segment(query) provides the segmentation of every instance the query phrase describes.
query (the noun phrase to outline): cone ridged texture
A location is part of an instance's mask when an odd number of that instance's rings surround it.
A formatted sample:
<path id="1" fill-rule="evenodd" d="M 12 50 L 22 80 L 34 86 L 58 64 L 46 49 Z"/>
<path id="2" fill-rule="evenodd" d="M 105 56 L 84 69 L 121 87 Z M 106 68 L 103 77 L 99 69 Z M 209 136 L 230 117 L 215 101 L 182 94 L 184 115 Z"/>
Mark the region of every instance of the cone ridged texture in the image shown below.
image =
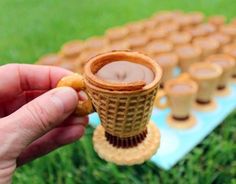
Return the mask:
<path id="1" fill-rule="evenodd" d="M 146 126 L 150 118 L 154 102 L 158 87 L 158 85 L 151 89 L 146 91 L 139 91 L 138 93 L 120 94 L 110 94 L 96 89 L 89 85 L 86 85 L 86 90 L 89 96 L 92 100 L 94 107 L 98 113 L 101 121 L 102 126 L 104 127 L 107 132 L 111 134 L 122 138 L 127 137 L 131 137 L 141 133 L 146 129 Z"/>

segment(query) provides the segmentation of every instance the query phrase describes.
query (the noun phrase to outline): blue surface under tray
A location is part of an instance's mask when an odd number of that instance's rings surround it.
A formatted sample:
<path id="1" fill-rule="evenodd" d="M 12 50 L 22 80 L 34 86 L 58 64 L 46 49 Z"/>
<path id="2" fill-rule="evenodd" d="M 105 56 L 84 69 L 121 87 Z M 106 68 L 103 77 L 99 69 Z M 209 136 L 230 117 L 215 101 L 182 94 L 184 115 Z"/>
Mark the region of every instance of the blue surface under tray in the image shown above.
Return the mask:
<path id="1" fill-rule="evenodd" d="M 161 134 L 161 143 L 160 147 L 158 151 L 151 159 L 153 162 L 161 168 L 167 170 L 172 167 L 189 152 L 199 143 L 216 127 L 221 123 L 227 115 L 235 109 L 236 105 L 236 83 L 229 86 L 231 91 L 230 95 L 223 97 L 215 97 L 215 102 L 216 100 L 218 106 L 216 110 L 211 112 L 201 112 L 193 110 L 192 114 L 197 118 L 197 124 L 193 128 L 185 130 L 181 130 L 172 128 L 166 123 L 166 118 L 170 112 L 169 108 L 165 110 L 161 110 L 154 108 L 151 118 L 160 130 Z M 95 128 L 100 122 L 98 115 L 94 113 L 90 115 L 90 124 Z"/>

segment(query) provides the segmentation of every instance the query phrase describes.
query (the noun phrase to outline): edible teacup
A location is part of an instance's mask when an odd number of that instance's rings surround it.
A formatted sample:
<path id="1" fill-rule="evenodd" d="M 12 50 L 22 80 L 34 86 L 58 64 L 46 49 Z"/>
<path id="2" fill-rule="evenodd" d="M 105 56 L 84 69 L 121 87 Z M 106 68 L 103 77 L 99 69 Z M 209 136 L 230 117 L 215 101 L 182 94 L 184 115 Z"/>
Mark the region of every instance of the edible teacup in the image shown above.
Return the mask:
<path id="1" fill-rule="evenodd" d="M 208 22 L 218 27 L 224 25 L 226 21 L 226 17 L 222 15 L 213 15 L 215 16 L 211 16 L 208 18 Z"/>
<path id="2" fill-rule="evenodd" d="M 223 51 L 224 46 L 230 43 L 232 39 L 231 38 L 230 36 L 224 33 L 220 32 L 216 32 L 208 36 L 208 38 L 213 39 L 219 42 L 220 46 L 219 51 L 219 53 L 222 53 Z"/>
<path id="3" fill-rule="evenodd" d="M 169 80 L 173 78 L 174 76 L 174 70 L 177 66 L 178 62 L 178 56 L 176 54 L 172 53 L 164 53 L 160 54 L 153 56 L 153 59 L 162 67 L 163 71 L 163 75 L 161 81 L 161 87 L 164 87 L 164 83 Z"/>
<path id="4" fill-rule="evenodd" d="M 75 60 L 85 49 L 85 46 L 83 41 L 79 40 L 74 40 L 66 43 L 61 47 L 60 54 L 63 58 L 71 60 Z"/>
<path id="5" fill-rule="evenodd" d="M 200 47 L 193 45 L 189 44 L 185 44 L 176 48 L 175 51 L 177 55 L 179 58 L 179 65 L 182 71 L 183 72 L 189 71 L 188 70 L 188 68 L 194 63 L 201 61 L 202 51 Z"/>
<path id="6" fill-rule="evenodd" d="M 191 113 L 191 109 L 197 93 L 198 88 L 197 83 L 192 80 L 184 78 L 176 78 L 178 79 L 173 79 L 166 82 L 163 91 L 157 95 L 155 103 L 158 108 L 164 109 L 168 107 L 170 108 L 171 112 L 167 119 L 167 121 L 170 125 L 171 126 L 178 128 L 189 128 L 195 125 L 196 121 L 194 117 Z M 162 102 L 163 97 L 167 97 L 166 98 L 165 102 Z"/>
<path id="7" fill-rule="evenodd" d="M 196 38 L 193 40 L 193 44 L 201 48 L 202 50 L 202 59 L 204 59 L 208 56 L 214 54 L 215 54 L 219 51 L 220 45 L 218 41 L 213 39 L 208 38 L 204 38 L 204 37 L 202 38 Z"/>
<path id="8" fill-rule="evenodd" d="M 213 110 L 216 108 L 216 104 L 213 99 L 213 96 L 220 79 L 220 77 L 222 73 L 222 68 L 217 65 L 213 63 L 199 62 L 201 63 L 196 63 L 190 66 L 188 76 L 198 84 L 198 90 L 196 98 L 196 102 L 195 107 L 199 110 L 206 111 Z"/>
<path id="9" fill-rule="evenodd" d="M 110 42 L 111 43 L 124 40 L 127 36 L 129 33 L 129 31 L 127 27 L 114 27 L 116 28 L 111 28 L 106 31 L 106 36 Z"/>
<path id="10" fill-rule="evenodd" d="M 96 129 L 93 136 L 94 149 L 100 157 L 108 161 L 121 165 L 131 165 L 141 163 L 150 158 L 156 151 L 160 143 L 160 135 L 158 130 L 153 123 L 149 123 L 153 105 L 160 81 L 162 75 L 162 71 L 159 65 L 149 57 L 138 52 L 120 51 L 114 51 L 95 56 L 89 60 L 85 67 L 84 77 L 78 75 L 65 77 L 59 82 L 58 86 L 70 86 L 78 90 L 85 90 L 89 98 L 86 102 L 79 102 L 76 112 L 79 116 L 91 113 L 93 108 L 98 114 L 102 123 Z"/>
<path id="11" fill-rule="evenodd" d="M 191 34 L 187 32 L 173 32 L 173 34 L 172 32 L 168 38 L 169 42 L 170 41 L 175 45 L 173 46 L 177 46 L 185 44 L 190 43 L 190 42 L 192 38 Z"/>
<path id="12" fill-rule="evenodd" d="M 235 61 L 236 62 L 236 48 L 236 44 L 230 44 L 223 47 L 223 53 L 226 54 L 227 54 L 233 57 Z M 235 65 L 232 76 L 233 79 L 236 83 L 236 64 L 235 62 Z"/>
<path id="13" fill-rule="evenodd" d="M 197 96 L 196 101 L 201 104 L 205 104 L 210 102 L 212 97 L 213 93 L 215 90 L 219 81 L 220 77 L 222 73 L 222 68 L 217 65 L 213 63 L 210 63 L 203 62 L 199 63 L 196 63 L 189 67 L 189 74 L 193 80 L 195 80 L 198 84 L 198 92 Z"/>
<path id="14" fill-rule="evenodd" d="M 225 54 L 214 54 L 216 55 L 212 55 L 207 58 L 206 61 L 207 62 L 216 64 L 222 68 L 222 73 L 220 77 L 219 81 L 217 85 L 217 90 L 220 92 L 217 94 L 221 95 L 225 95 L 229 93 L 228 83 L 231 76 L 233 72 L 235 66 L 235 62 L 234 58 L 229 55 Z"/>
<path id="15" fill-rule="evenodd" d="M 155 40 L 157 41 L 153 41 L 147 45 L 145 49 L 146 53 L 150 54 L 151 55 L 156 55 L 158 54 L 171 52 L 173 49 L 173 45 L 170 41 L 162 40 Z"/>

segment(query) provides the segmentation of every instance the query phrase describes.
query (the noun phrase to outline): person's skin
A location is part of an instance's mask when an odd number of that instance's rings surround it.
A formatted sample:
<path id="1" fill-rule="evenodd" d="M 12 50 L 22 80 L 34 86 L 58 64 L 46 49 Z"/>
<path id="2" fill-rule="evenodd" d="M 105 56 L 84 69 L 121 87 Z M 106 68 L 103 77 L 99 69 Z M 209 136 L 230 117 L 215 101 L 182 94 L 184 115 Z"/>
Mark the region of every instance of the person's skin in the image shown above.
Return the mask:
<path id="1" fill-rule="evenodd" d="M 0 67 L 0 183 L 11 183 L 11 179 L 16 167 L 20 166 L 36 158 L 46 154 L 59 147 L 77 140 L 83 135 L 85 127 L 88 122 L 88 117 L 77 117 L 72 115 L 79 98 L 78 93 L 71 88 L 67 87 L 55 88 L 58 81 L 64 76 L 72 74 L 70 71 L 55 67 L 42 66 L 18 64 L 10 64 Z"/>

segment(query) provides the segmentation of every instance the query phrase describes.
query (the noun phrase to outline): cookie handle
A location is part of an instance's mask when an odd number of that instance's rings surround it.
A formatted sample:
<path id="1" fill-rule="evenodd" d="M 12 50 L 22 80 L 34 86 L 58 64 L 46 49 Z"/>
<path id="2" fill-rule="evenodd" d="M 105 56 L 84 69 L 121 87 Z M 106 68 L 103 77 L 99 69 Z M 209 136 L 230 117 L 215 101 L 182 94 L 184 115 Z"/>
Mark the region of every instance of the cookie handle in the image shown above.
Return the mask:
<path id="1" fill-rule="evenodd" d="M 155 104 L 158 108 L 163 109 L 167 108 L 169 105 L 169 101 L 166 95 L 166 92 L 164 91 L 160 91 L 159 94 L 158 92 L 155 100 Z M 165 102 L 161 102 L 161 101 L 165 96 L 166 98 Z"/>
<path id="2" fill-rule="evenodd" d="M 78 91 L 82 90 L 86 92 L 85 84 L 82 76 L 78 74 L 74 74 L 72 75 L 66 76 L 64 77 L 58 82 L 57 87 L 71 87 L 77 91 Z M 91 100 L 88 97 L 88 99 L 84 101 L 78 101 L 78 104 L 75 110 L 75 114 L 79 116 L 84 116 L 89 114 L 95 111 L 94 110 Z"/>

